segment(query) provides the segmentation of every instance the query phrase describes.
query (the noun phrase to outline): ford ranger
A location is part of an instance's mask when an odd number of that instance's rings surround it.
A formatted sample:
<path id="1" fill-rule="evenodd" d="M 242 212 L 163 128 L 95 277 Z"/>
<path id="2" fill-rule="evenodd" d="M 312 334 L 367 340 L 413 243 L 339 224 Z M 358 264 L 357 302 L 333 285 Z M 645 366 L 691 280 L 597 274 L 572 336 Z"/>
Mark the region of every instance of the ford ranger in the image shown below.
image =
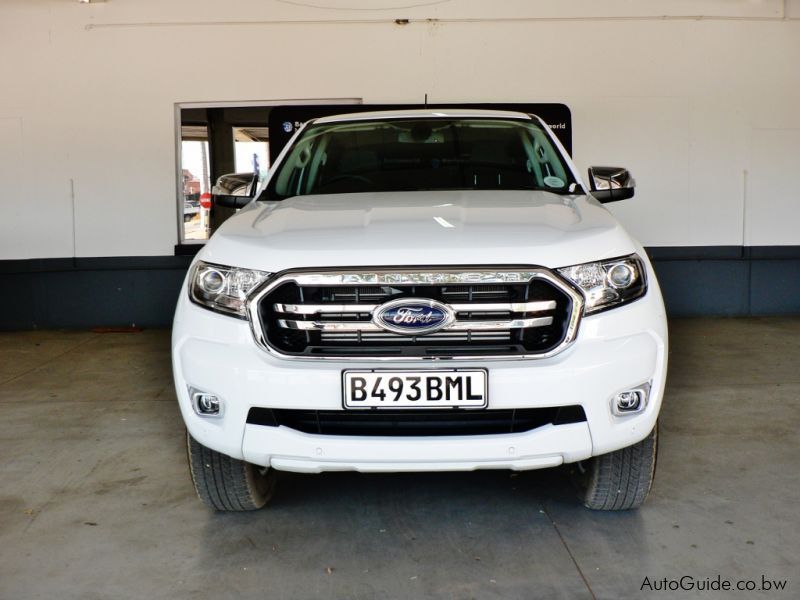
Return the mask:
<path id="1" fill-rule="evenodd" d="M 200 499 L 216 510 L 260 509 L 271 498 L 277 470 L 307 473 L 349 470 L 364 472 L 527 470 L 573 464 L 585 506 L 606 511 L 640 507 L 650 490 L 656 464 L 658 416 L 664 390 L 667 359 L 667 325 L 659 285 L 643 249 L 602 204 L 634 196 L 634 182 L 625 168 L 592 167 L 585 181 L 552 131 L 536 116 L 514 112 L 428 109 L 343 115 L 312 120 L 296 132 L 252 198 L 217 196 L 220 205 L 242 209 L 214 234 L 191 264 L 175 313 L 172 344 L 176 392 L 186 428 L 191 476 Z"/>

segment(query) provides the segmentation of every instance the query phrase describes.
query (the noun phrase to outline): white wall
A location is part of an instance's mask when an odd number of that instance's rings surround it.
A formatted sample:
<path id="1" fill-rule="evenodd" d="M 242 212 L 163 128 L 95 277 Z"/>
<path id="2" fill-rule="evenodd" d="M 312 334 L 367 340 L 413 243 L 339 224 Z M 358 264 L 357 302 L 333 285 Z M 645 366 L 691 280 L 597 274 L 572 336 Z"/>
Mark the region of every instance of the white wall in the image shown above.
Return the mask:
<path id="1" fill-rule="evenodd" d="M 416 8 L 390 8 L 420 3 L 401 0 L 312 0 L 308 3 L 340 10 L 319 9 L 279 0 L 111 0 L 102 4 L 80 4 L 75 0 L 0 0 L 0 178 L 1 182 L 0 259 L 47 257 L 172 254 L 178 231 L 175 192 L 174 103 L 308 98 L 361 97 L 366 102 L 419 102 L 427 92 L 431 102 L 552 101 L 568 103 L 573 113 L 575 157 L 583 172 L 590 163 L 627 165 L 640 183 L 636 199 L 611 208 L 645 245 L 800 245 L 800 7 L 796 0 L 641 0 L 509 1 L 454 0 Z M 395 17 L 412 19 L 408 25 L 393 24 Z"/>

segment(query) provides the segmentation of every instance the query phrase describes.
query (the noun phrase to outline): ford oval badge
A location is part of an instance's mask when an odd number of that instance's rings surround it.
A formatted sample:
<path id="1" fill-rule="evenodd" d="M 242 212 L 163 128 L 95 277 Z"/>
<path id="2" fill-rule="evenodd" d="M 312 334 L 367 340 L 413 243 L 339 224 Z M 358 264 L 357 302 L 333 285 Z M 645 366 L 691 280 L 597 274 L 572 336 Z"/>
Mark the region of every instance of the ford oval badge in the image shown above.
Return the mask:
<path id="1" fill-rule="evenodd" d="M 451 308 L 444 304 L 430 299 L 403 298 L 391 301 L 380 306 L 374 311 L 372 320 L 375 325 L 387 331 L 405 335 L 422 335 L 435 332 L 451 324 L 455 318 L 455 314 Z"/>

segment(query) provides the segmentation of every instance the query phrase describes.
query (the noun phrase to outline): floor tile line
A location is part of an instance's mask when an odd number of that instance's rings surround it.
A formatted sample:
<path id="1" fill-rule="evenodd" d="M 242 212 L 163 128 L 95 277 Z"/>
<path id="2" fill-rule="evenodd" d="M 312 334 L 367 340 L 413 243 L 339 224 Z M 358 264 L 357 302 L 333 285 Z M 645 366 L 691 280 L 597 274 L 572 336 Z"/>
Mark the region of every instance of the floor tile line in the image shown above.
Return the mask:
<path id="1" fill-rule="evenodd" d="M 7 384 L 35 371 L 81 347 L 98 338 L 99 334 L 92 334 L 92 335 L 61 353 L 52 357 L 44 362 L 23 372 L 13 376 L 6 380 L 0 381 L 0 386 Z"/>
<path id="2" fill-rule="evenodd" d="M 593 600 L 598 600 L 588 580 L 568 545 L 556 523 L 544 503 L 542 503 L 542 509 L 545 515 L 548 519 L 553 527 L 559 539 L 574 565 L 585 585 L 592 599 Z"/>

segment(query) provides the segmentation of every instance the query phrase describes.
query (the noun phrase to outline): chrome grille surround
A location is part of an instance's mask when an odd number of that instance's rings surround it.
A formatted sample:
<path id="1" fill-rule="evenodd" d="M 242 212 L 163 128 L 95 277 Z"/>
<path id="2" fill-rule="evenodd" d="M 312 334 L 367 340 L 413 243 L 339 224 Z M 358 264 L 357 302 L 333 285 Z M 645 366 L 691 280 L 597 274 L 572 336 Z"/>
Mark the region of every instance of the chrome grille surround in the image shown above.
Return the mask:
<path id="1" fill-rule="evenodd" d="M 548 269 L 536 266 L 510 267 L 425 267 L 337 269 L 331 268 L 288 270 L 274 275 L 251 292 L 247 301 L 247 315 L 256 344 L 277 358 L 290 360 L 307 360 L 377 362 L 447 360 L 512 360 L 548 358 L 560 353 L 573 343 L 577 335 L 584 305 L 584 296 L 567 281 Z M 308 356 L 285 353 L 269 344 L 258 309 L 262 299 L 283 284 L 293 283 L 300 287 L 305 286 L 343 287 L 368 286 L 467 285 L 526 284 L 538 279 L 547 281 L 569 298 L 571 307 L 568 314 L 564 337 L 559 344 L 545 352 L 538 353 L 493 355 L 489 354 L 413 356 Z M 508 319 L 488 321 L 455 321 L 437 333 L 426 336 L 432 339 L 472 331 L 488 337 L 499 328 L 509 329 L 542 326 L 552 322 L 552 317 L 545 316 L 523 319 Z M 384 331 L 369 322 L 355 323 L 316 323 L 312 321 L 282 319 L 282 327 L 303 331 L 311 329 L 335 335 L 375 336 L 376 340 L 385 335 L 389 339 L 407 337 Z M 307 316 L 317 314 L 323 305 L 326 314 L 359 315 L 370 314 L 382 304 L 323 304 L 275 303 L 275 307 L 290 315 Z M 550 301 L 516 302 L 511 303 L 483 302 L 479 300 L 473 303 L 454 302 L 448 304 L 455 312 L 490 313 L 505 310 L 509 312 L 540 312 L 555 308 Z"/>

